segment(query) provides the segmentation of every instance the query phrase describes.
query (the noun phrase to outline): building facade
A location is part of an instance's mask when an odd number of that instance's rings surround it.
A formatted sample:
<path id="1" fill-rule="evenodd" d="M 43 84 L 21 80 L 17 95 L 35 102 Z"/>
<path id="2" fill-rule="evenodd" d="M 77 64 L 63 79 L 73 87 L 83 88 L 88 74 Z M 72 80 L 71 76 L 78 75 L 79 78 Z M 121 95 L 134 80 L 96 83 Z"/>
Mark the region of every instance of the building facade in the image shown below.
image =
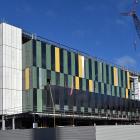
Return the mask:
<path id="1" fill-rule="evenodd" d="M 108 117 L 115 120 L 125 120 L 129 121 L 134 120 L 139 121 L 140 117 L 140 84 L 139 80 L 140 74 L 105 62 L 93 57 L 91 57 L 79 52 L 63 46 L 57 43 L 46 40 L 28 33 L 21 29 L 4 23 L 0 24 L 0 66 L 0 73 L 1 77 L 0 82 L 0 115 L 25 114 L 30 114 L 50 116 L 55 114 L 56 118 L 61 120 L 62 115 L 64 117 L 81 118 L 88 117 L 92 119 L 107 119 Z M 40 118 L 38 121 L 42 121 Z"/>

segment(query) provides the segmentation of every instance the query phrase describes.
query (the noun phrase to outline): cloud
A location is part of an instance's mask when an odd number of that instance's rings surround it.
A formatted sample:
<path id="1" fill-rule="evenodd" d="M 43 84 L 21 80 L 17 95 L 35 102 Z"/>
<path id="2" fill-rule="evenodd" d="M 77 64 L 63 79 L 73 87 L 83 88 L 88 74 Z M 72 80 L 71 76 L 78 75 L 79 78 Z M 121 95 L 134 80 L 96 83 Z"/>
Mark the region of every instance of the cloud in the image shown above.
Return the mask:
<path id="1" fill-rule="evenodd" d="M 134 68 L 136 65 L 136 60 L 129 56 L 122 56 L 122 57 L 115 59 L 116 63 L 121 66 L 129 67 Z"/>

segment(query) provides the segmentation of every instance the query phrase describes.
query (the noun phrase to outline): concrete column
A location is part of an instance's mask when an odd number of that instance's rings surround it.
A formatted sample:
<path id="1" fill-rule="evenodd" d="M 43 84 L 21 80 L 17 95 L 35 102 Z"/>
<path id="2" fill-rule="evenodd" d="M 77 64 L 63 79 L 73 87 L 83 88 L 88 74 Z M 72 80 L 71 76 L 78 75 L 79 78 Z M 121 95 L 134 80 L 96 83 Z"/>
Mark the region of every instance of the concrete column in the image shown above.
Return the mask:
<path id="1" fill-rule="evenodd" d="M 33 123 L 33 128 L 38 128 L 38 123 L 34 122 Z"/>
<path id="2" fill-rule="evenodd" d="M 5 118 L 6 117 L 2 116 L 2 130 L 5 130 Z"/>
<path id="3" fill-rule="evenodd" d="M 12 128 L 14 131 L 15 127 L 15 117 L 13 117 L 12 120 Z"/>

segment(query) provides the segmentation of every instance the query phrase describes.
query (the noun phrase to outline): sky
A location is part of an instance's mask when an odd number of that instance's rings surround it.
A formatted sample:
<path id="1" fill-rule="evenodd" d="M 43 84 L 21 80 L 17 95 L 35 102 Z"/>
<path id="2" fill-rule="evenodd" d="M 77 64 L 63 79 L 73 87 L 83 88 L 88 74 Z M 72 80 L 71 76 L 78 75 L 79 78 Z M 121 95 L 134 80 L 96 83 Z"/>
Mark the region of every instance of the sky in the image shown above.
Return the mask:
<path id="1" fill-rule="evenodd" d="M 0 8 L 0 19 L 10 24 L 15 25 L 24 29 L 29 32 L 32 32 L 39 36 L 55 41 L 73 48 L 104 60 L 111 63 L 127 67 L 129 69 L 140 72 L 140 62 L 139 64 L 140 56 L 140 41 L 137 36 L 133 22 L 131 17 L 124 17 L 120 15 L 121 12 L 125 12 L 129 11 L 132 7 L 133 0 L 0 0 L 1 3 Z M 140 1 L 137 7 L 137 13 L 140 18 Z M 136 42 L 136 52 L 134 46 L 134 42 Z"/>

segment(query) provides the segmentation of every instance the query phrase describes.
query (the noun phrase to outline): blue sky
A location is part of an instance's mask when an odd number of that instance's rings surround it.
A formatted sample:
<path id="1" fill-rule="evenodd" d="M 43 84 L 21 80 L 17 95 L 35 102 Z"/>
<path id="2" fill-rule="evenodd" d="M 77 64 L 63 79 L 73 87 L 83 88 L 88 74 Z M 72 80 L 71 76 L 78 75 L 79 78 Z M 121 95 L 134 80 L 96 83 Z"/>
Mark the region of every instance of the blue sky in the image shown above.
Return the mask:
<path id="1" fill-rule="evenodd" d="M 33 32 L 41 36 L 61 43 L 89 54 L 90 55 L 98 57 L 113 63 L 125 66 L 136 71 L 140 71 L 140 62 L 139 64 L 140 56 L 140 41 L 137 36 L 135 30 L 131 17 L 121 17 L 120 12 L 124 11 L 128 11 L 132 6 L 132 0 L 10 0 L 3 0 L 3 3 L 1 0 L 0 16 L 1 20 L 4 20 L 8 23 L 16 25 L 30 32 Z M 137 40 L 137 51 L 135 51 L 133 46 L 135 40 Z M 140 16 L 140 2 L 137 8 L 138 15 Z"/>

